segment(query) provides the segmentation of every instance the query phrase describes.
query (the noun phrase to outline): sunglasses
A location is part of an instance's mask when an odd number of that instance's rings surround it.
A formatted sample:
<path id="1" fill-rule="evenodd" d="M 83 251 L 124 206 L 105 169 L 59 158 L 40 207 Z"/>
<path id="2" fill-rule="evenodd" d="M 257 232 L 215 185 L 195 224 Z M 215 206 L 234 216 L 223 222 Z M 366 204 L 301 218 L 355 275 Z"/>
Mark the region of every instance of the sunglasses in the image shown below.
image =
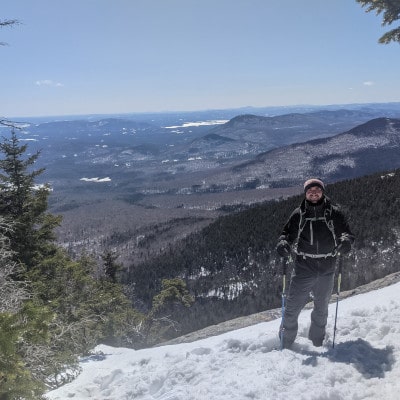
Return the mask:
<path id="1" fill-rule="evenodd" d="M 307 194 L 318 194 L 322 193 L 322 189 L 320 188 L 311 188 L 307 190 L 306 193 Z"/>

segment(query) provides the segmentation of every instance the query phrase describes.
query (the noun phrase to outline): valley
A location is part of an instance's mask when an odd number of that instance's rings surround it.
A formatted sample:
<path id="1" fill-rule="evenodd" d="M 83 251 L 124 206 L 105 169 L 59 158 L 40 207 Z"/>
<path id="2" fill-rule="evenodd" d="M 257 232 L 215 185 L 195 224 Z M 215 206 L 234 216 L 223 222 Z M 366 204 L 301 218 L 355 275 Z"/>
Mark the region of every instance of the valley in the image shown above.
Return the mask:
<path id="1" fill-rule="evenodd" d="M 181 194 L 148 194 L 133 202 L 126 201 L 129 195 L 112 191 L 97 193 L 86 190 L 84 194 L 77 195 L 65 194 L 61 196 L 55 193 L 51 196 L 50 211 L 63 216 L 63 223 L 57 231 L 59 240 L 72 256 L 77 256 L 83 252 L 91 254 L 98 258 L 105 251 L 111 251 L 120 256 L 117 261 L 127 267 L 145 261 L 172 246 L 181 239 L 203 228 L 220 216 L 247 208 L 252 204 L 286 197 L 299 193 L 300 187 L 289 188 L 252 190 L 221 193 L 193 194 L 189 195 Z"/>

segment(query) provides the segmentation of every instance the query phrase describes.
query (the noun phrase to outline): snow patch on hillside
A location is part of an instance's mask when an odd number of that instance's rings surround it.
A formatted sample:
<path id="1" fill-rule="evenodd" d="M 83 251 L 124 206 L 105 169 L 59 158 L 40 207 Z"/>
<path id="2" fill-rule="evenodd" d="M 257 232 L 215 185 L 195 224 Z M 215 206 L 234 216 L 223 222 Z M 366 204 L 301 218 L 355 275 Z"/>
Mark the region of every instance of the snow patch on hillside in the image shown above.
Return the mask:
<path id="1" fill-rule="evenodd" d="M 102 178 L 95 177 L 93 178 L 86 178 L 84 177 L 80 179 L 80 181 L 91 182 L 99 183 L 106 182 L 110 182 L 111 180 L 112 179 L 108 177 Z"/>

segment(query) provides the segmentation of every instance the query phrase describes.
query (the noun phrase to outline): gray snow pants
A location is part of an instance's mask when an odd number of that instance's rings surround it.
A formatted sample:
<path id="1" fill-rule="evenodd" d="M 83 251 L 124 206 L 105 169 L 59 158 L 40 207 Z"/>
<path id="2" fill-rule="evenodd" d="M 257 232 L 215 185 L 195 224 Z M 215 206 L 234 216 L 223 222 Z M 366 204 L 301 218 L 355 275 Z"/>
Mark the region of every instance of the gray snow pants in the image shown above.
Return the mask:
<path id="1" fill-rule="evenodd" d="M 310 300 L 310 292 L 313 296 L 314 306 L 311 316 L 311 323 L 308 336 L 314 345 L 321 346 L 325 335 L 325 329 L 327 322 L 329 301 L 331 296 L 334 285 L 335 269 L 335 257 L 330 257 L 318 259 L 308 258 L 297 256 L 291 279 L 288 296 L 287 296 L 285 313 L 282 325 L 279 334 L 283 330 L 283 347 L 288 348 L 292 345 L 297 335 L 298 327 L 298 318 L 301 311 Z"/>

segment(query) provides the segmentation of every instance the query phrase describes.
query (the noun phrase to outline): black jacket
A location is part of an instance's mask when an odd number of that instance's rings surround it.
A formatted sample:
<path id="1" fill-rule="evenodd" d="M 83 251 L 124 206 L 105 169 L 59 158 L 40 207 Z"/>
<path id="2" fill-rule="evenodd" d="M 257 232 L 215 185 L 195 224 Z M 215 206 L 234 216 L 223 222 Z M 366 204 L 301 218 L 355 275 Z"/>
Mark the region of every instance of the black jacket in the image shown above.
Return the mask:
<path id="1" fill-rule="evenodd" d="M 328 256 L 335 255 L 335 250 L 342 240 L 348 240 L 352 243 L 354 238 L 344 214 L 340 211 L 338 206 L 332 204 L 329 198 L 324 196 L 319 203 L 315 205 L 304 199 L 300 206 L 294 210 L 284 227 L 279 240 L 286 240 L 289 244 L 294 246 L 295 252 L 300 255 L 311 256 Z"/>

